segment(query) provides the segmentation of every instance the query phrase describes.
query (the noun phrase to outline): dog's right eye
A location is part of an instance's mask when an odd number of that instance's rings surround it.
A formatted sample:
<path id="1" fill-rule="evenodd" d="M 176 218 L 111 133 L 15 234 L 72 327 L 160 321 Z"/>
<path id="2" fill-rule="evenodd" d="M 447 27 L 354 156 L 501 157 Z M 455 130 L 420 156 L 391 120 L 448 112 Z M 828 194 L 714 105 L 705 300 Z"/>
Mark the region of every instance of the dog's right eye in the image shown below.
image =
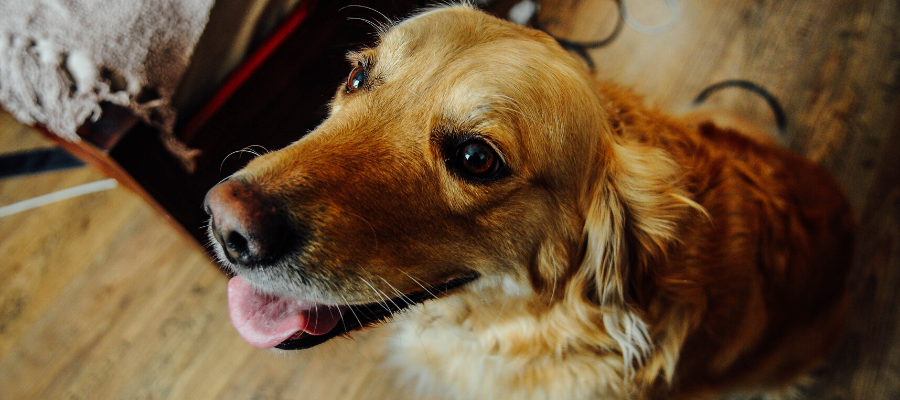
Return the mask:
<path id="1" fill-rule="evenodd" d="M 362 88 L 365 84 L 368 77 L 368 72 L 365 67 L 366 66 L 360 64 L 355 67 L 351 72 L 345 85 L 345 93 L 352 93 L 356 92 Z"/>

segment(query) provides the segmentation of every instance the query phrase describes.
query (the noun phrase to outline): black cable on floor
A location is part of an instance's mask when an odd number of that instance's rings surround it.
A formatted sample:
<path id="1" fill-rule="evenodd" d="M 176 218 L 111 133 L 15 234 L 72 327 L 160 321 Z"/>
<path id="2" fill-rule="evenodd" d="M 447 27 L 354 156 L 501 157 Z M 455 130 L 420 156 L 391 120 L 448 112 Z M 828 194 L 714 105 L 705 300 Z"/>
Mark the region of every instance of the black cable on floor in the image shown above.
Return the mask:
<path id="1" fill-rule="evenodd" d="M 600 40 L 583 42 L 579 41 L 574 41 L 558 37 L 543 28 L 539 20 L 538 14 L 537 10 L 532 16 L 531 23 L 532 27 L 540 30 L 546 33 L 555 39 L 562 47 L 575 53 L 585 60 L 590 70 L 594 71 L 595 65 L 588 53 L 588 50 L 604 47 L 611 43 L 621 32 L 623 25 L 623 20 L 621 12 L 617 13 L 616 23 L 613 32 L 605 38 Z M 621 8 L 621 0 L 613 0 L 617 6 Z"/>
<path id="2" fill-rule="evenodd" d="M 693 102 L 694 106 L 702 103 L 712 94 L 722 89 L 730 87 L 736 87 L 749 90 L 761 96 L 768 104 L 774 115 L 777 127 L 780 134 L 784 135 L 787 127 L 787 121 L 785 113 L 782 107 L 774 95 L 761 86 L 753 82 L 746 80 L 734 79 L 736 80 L 728 80 L 717 83 L 706 88 L 697 95 Z"/>

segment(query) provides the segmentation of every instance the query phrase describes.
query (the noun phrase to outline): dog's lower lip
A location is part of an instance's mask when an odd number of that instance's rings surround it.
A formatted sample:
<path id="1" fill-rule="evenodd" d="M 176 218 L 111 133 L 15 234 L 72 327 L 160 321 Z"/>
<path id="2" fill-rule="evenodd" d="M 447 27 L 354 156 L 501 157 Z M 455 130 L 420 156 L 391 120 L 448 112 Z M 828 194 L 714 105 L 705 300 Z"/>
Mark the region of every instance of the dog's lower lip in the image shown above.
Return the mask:
<path id="1" fill-rule="evenodd" d="M 471 272 L 446 281 L 444 283 L 432 285 L 427 289 L 409 294 L 383 302 L 351 306 L 345 311 L 345 315 L 351 316 L 346 318 L 329 332 L 321 335 L 311 335 L 301 331 L 296 333 L 286 340 L 274 347 L 283 350 L 299 350 L 313 347 L 337 336 L 374 325 L 391 317 L 393 313 L 398 312 L 412 305 L 436 298 L 442 294 L 459 288 L 479 278 L 479 274 Z"/>

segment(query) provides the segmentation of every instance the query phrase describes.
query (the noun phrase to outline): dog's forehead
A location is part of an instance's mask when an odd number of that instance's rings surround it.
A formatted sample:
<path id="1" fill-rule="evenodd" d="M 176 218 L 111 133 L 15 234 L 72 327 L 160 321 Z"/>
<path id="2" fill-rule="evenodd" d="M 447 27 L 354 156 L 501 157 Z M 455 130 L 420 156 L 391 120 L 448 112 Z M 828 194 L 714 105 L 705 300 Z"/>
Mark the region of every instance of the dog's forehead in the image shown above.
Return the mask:
<path id="1" fill-rule="evenodd" d="M 495 46 L 499 40 L 514 41 L 526 41 L 531 35 L 528 30 L 491 16 L 467 6 L 455 6 L 436 9 L 423 13 L 399 23 L 382 35 L 377 51 L 379 61 L 386 70 L 390 71 L 400 67 L 398 64 L 410 65 L 410 60 L 416 68 L 424 68 L 423 64 L 443 66 L 464 59 L 459 56 L 474 49 Z M 484 62 L 490 61 L 482 58 Z"/>
<path id="2" fill-rule="evenodd" d="M 401 81 L 404 94 L 416 93 L 411 97 L 424 96 L 438 101 L 428 101 L 436 108 L 431 110 L 442 116 L 451 116 L 464 122 L 476 123 L 488 110 L 518 112 L 515 99 L 521 98 L 519 91 L 528 81 L 531 92 L 540 88 L 534 83 L 544 81 L 528 77 L 540 73 L 547 66 L 539 67 L 533 61 L 547 54 L 546 44 L 536 39 L 533 32 L 490 16 L 467 6 L 456 6 L 432 10 L 402 22 L 383 35 L 379 45 L 373 52 L 379 76 L 388 81 Z"/>
<path id="3" fill-rule="evenodd" d="M 479 37 L 483 35 L 485 26 L 497 25 L 497 22 L 483 14 L 465 6 L 458 6 L 436 9 L 417 15 L 402 22 L 393 27 L 382 36 L 380 41 L 382 50 L 391 52 L 395 54 L 384 54 L 385 58 L 407 58 L 415 55 L 417 51 L 425 50 L 434 51 L 428 56 L 452 55 L 477 42 Z"/>

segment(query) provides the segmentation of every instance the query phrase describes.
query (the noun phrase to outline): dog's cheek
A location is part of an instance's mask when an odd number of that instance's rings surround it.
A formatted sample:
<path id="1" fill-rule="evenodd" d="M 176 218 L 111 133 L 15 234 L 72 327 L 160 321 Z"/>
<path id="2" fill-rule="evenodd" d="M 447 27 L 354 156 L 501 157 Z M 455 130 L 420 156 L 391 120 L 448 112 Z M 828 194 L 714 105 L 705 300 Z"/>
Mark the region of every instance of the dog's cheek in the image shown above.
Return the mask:
<path id="1" fill-rule="evenodd" d="M 467 230 L 470 249 L 481 249 L 486 257 L 482 265 L 487 275 L 508 276 L 526 282 L 536 291 L 553 291 L 549 288 L 552 283 L 561 281 L 570 259 L 573 249 L 577 249 L 577 232 L 567 226 L 572 224 L 560 223 L 570 218 L 566 212 L 548 201 L 548 197 L 541 194 L 540 190 L 526 188 L 513 195 L 483 215 L 476 216 Z"/>

